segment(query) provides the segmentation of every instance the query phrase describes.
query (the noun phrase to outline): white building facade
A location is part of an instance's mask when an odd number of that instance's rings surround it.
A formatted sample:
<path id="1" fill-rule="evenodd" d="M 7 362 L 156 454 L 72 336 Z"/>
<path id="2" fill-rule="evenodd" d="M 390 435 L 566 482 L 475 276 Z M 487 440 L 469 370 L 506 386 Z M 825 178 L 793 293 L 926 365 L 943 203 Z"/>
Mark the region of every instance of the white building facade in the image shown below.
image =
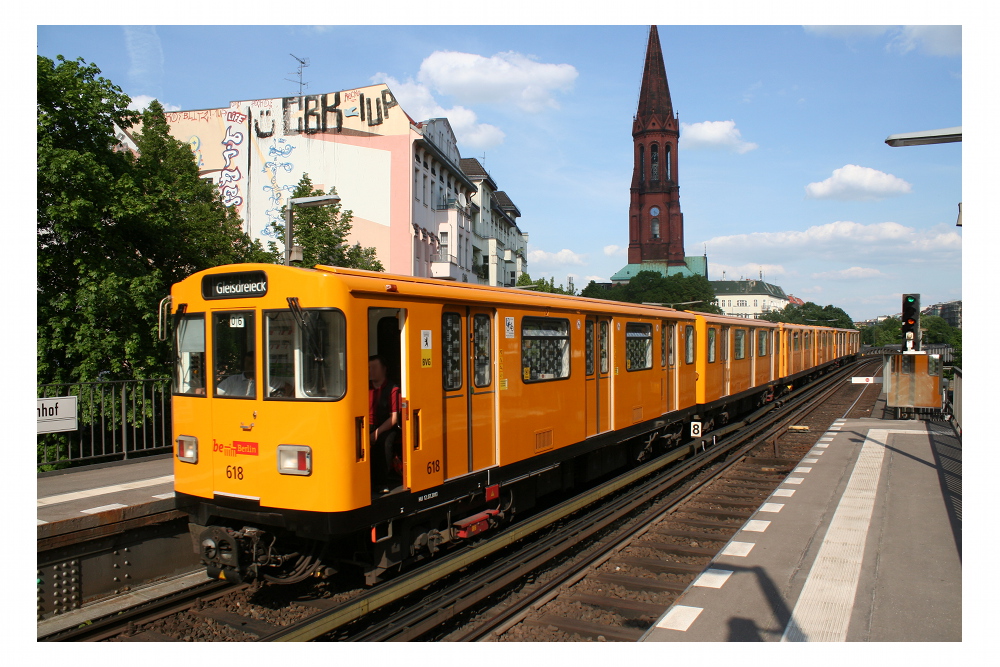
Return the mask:
<path id="1" fill-rule="evenodd" d="M 762 315 L 770 312 L 783 310 L 791 301 L 781 287 L 759 280 L 752 280 L 748 279 L 736 281 L 709 281 L 716 295 L 714 304 L 720 307 L 725 315 L 753 319 L 757 319 Z"/>

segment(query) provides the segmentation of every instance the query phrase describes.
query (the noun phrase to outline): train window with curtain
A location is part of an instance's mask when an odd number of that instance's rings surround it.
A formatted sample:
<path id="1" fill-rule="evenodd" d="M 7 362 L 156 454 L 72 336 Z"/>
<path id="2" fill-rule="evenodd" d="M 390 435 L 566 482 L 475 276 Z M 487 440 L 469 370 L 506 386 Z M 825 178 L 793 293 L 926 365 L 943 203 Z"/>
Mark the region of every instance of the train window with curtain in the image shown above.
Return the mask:
<path id="1" fill-rule="evenodd" d="M 668 363 L 671 367 L 675 365 L 674 352 L 674 335 L 673 337 L 674 327 L 672 325 L 668 325 L 667 333 L 668 339 Z"/>
<path id="2" fill-rule="evenodd" d="M 600 322 L 600 373 L 605 374 L 609 373 L 609 324 L 606 320 L 605 321 Z"/>
<path id="3" fill-rule="evenodd" d="M 491 383 L 491 324 L 490 317 L 485 314 L 476 314 L 473 321 L 475 366 L 475 375 L 474 380 L 476 388 L 488 387 Z"/>
<path id="4" fill-rule="evenodd" d="M 768 350 L 768 330 L 758 330 L 757 334 L 758 342 L 758 356 L 761 357 L 767 356 Z"/>
<path id="5" fill-rule="evenodd" d="M 716 349 L 717 329 L 713 327 L 709 327 L 707 333 L 707 361 L 713 364 L 716 360 Z"/>
<path id="6" fill-rule="evenodd" d="M 644 370 L 652 368 L 652 325 L 640 323 L 626 323 L 626 371 Z"/>
<path id="7" fill-rule="evenodd" d="M 668 323 L 664 321 L 660 324 L 661 340 L 661 344 L 660 348 L 661 356 L 661 368 L 667 366 L 667 349 Z"/>
<path id="8" fill-rule="evenodd" d="M 524 317 L 521 324 L 522 344 L 522 380 L 528 383 L 532 382 L 563 379 L 569 377 L 570 367 L 570 349 L 569 321 L 565 319 Z"/>
<path id="9" fill-rule="evenodd" d="M 685 325 L 685 364 L 693 364 L 695 361 L 696 333 L 693 325 Z"/>
<path id="10" fill-rule="evenodd" d="M 594 339 L 595 329 L 593 320 L 587 320 L 585 328 L 585 374 L 589 376 L 594 374 L 595 368 L 595 348 Z"/>
<path id="11" fill-rule="evenodd" d="M 461 316 L 456 313 L 443 313 L 442 320 L 443 388 L 448 391 L 462 389 L 462 335 Z"/>
<path id="12" fill-rule="evenodd" d="M 255 377 L 256 361 L 255 328 L 255 311 L 244 311 L 218 312 L 212 314 L 213 336 L 213 378 L 214 396 L 223 398 L 254 399 L 256 395 Z"/>
<path id="13" fill-rule="evenodd" d="M 746 358 L 746 330 L 740 329 L 736 329 L 734 332 L 734 360 L 740 360 Z"/>
<path id="14" fill-rule="evenodd" d="M 339 310 L 322 310 L 304 309 L 299 312 L 301 320 L 290 310 L 265 312 L 264 342 L 265 356 L 264 369 L 267 389 L 264 399 L 341 399 L 346 391 L 346 318 Z"/>
<path id="15" fill-rule="evenodd" d="M 206 395 L 206 383 L 205 364 L 206 358 L 205 315 L 200 313 L 179 316 L 176 321 L 175 344 L 176 356 L 175 361 L 174 394 L 185 395 Z"/>

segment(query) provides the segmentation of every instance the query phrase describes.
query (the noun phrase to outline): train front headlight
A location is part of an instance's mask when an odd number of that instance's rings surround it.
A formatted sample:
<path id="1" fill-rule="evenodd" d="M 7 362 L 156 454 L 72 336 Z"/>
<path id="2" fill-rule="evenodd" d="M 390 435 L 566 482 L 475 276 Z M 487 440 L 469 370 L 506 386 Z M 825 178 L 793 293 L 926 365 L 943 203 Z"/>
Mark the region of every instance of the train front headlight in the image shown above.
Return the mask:
<path id="1" fill-rule="evenodd" d="M 311 456 L 311 448 L 307 446 L 282 444 L 278 446 L 277 459 L 279 473 L 283 474 L 298 475 L 310 475 L 312 463 Z"/>
<path id="2" fill-rule="evenodd" d="M 181 435 L 176 438 L 176 454 L 178 459 L 183 462 L 194 463 L 198 463 L 198 442 L 196 437 L 192 436 Z"/>

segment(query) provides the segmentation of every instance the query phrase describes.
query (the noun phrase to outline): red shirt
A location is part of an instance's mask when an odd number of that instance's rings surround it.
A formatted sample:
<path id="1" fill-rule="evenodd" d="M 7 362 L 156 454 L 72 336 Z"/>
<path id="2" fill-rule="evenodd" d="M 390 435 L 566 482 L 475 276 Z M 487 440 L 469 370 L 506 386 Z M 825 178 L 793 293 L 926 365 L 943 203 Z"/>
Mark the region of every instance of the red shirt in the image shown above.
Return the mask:
<path id="1" fill-rule="evenodd" d="M 384 382 L 380 387 L 376 388 L 370 382 L 369 400 L 370 422 L 369 420 L 370 428 L 374 429 L 382 425 L 380 423 L 375 423 L 375 409 L 380 399 L 381 391 L 387 386 L 388 382 Z M 389 400 L 390 413 L 400 413 L 400 388 L 393 385 Z"/>

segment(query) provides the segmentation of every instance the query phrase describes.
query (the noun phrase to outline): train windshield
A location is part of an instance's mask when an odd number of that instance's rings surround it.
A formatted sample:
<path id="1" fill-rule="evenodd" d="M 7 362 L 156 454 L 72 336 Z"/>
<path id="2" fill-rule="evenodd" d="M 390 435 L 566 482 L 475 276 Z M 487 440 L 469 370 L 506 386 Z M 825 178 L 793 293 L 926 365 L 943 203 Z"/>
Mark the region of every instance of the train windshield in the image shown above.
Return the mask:
<path id="1" fill-rule="evenodd" d="M 268 391 L 265 397 L 272 399 L 341 399 L 346 391 L 346 321 L 343 313 L 335 310 L 286 310 L 265 313 L 265 369 Z"/>
<path id="2" fill-rule="evenodd" d="M 175 349 L 176 351 L 174 393 L 185 395 L 205 395 L 205 321 L 204 314 L 200 314 L 182 315 L 177 318 Z"/>

